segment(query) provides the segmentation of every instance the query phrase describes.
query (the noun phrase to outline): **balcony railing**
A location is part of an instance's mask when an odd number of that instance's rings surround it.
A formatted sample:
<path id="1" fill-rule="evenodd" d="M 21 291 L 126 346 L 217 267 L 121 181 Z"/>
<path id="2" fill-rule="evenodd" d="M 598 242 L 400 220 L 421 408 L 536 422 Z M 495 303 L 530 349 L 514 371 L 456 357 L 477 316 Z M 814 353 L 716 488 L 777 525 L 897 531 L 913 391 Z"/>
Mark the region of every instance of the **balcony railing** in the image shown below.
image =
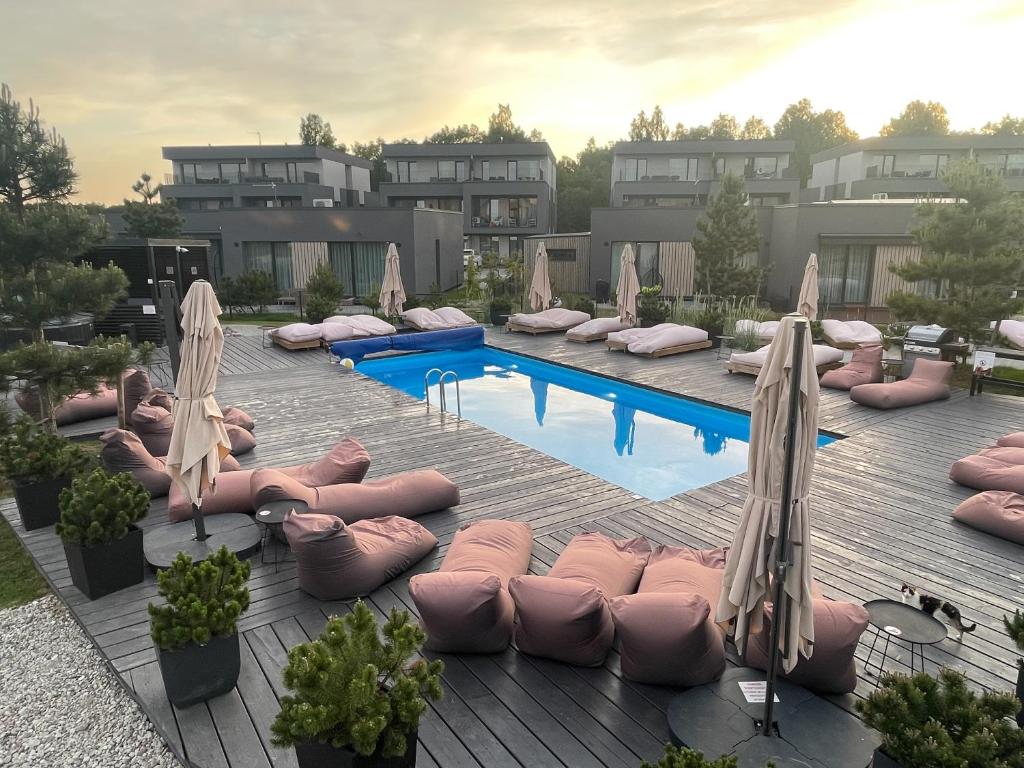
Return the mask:
<path id="1" fill-rule="evenodd" d="M 879 165 L 869 166 L 866 171 L 866 177 L 869 179 L 884 178 L 919 179 L 926 179 L 937 178 L 937 169 L 935 165 L 908 164 L 901 164 L 900 166 L 885 170 Z"/>
<path id="2" fill-rule="evenodd" d="M 259 175 L 235 177 L 224 177 L 220 176 L 208 177 L 203 177 L 188 175 L 165 173 L 164 178 L 164 184 L 207 185 L 234 184 L 267 184 L 271 183 L 286 184 L 300 184 L 304 183 L 315 184 L 320 184 L 320 173 L 305 171 L 303 175 L 303 181 L 285 179 L 283 176 L 265 176 Z"/>
<path id="3" fill-rule="evenodd" d="M 533 217 L 528 217 L 521 220 L 513 216 L 502 217 L 474 216 L 471 220 L 471 226 L 477 228 L 506 228 L 533 227 L 537 226 L 537 220 Z"/>

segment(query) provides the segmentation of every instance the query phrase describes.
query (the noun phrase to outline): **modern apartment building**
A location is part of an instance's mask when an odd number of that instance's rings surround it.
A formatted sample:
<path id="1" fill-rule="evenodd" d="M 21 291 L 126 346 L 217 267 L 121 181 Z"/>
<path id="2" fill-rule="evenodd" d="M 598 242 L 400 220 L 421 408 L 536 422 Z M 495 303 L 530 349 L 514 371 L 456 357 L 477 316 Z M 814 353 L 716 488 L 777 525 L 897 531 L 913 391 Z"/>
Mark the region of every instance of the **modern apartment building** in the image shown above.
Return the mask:
<path id="1" fill-rule="evenodd" d="M 867 138 L 812 155 L 812 174 L 808 188 L 804 193 L 804 200 L 881 199 L 911 199 L 949 196 L 949 191 L 940 178 L 940 173 L 949 163 L 965 157 L 973 157 L 991 173 L 1004 177 L 1010 191 L 1024 192 L 1024 136 L 961 135 L 957 136 L 882 137 Z"/>
<path id="2" fill-rule="evenodd" d="M 166 175 L 161 194 L 164 199 L 174 199 L 182 210 L 217 210 L 221 208 L 284 207 L 357 207 L 366 203 L 370 188 L 370 161 L 326 147 L 297 145 L 260 145 L 256 146 L 163 146 L 163 157 L 172 163 L 173 171 Z"/>
<path id="3" fill-rule="evenodd" d="M 394 208 L 424 208 L 461 212 L 464 222 L 465 247 L 483 254 L 493 253 L 503 256 L 522 253 L 524 239 L 528 236 L 555 231 L 557 197 L 555 157 L 546 141 L 525 143 L 467 144 L 387 144 L 382 148 L 387 170 L 387 181 L 381 184 L 380 193 L 384 205 Z"/>

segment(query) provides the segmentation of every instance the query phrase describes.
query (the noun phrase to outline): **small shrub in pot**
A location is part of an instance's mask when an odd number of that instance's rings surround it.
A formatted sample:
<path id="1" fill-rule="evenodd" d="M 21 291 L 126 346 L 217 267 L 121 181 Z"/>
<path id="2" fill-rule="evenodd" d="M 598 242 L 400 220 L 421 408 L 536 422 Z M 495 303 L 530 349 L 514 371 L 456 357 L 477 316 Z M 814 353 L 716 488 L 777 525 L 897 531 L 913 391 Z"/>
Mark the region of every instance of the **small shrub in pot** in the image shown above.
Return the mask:
<path id="1" fill-rule="evenodd" d="M 507 298 L 503 296 L 496 296 L 490 300 L 489 310 L 489 314 L 491 325 L 501 325 L 506 321 L 508 316 L 511 312 L 512 306 L 511 301 Z"/>
<path id="2" fill-rule="evenodd" d="M 240 667 L 240 655 L 236 621 L 249 606 L 250 594 L 246 583 L 250 573 L 250 564 L 240 560 L 224 546 L 201 563 L 193 563 L 188 555 L 180 552 L 170 567 L 158 574 L 158 592 L 166 601 L 165 605 L 150 604 L 151 632 L 168 698 L 176 706 L 185 707 L 228 692 L 236 685 Z"/>
<path id="3" fill-rule="evenodd" d="M 150 500 L 150 494 L 126 472 L 112 475 L 101 469 L 96 469 L 92 473 L 78 477 L 60 495 L 60 517 L 55 530 L 62 539 L 73 583 L 92 600 L 142 581 L 144 577 L 143 538 L 142 530 L 133 524 L 146 515 Z"/>
<path id="4" fill-rule="evenodd" d="M 442 694 L 440 678 L 444 663 L 420 659 L 410 664 L 408 660 L 421 649 L 426 637 L 422 629 L 406 611 L 393 610 L 380 631 L 371 610 L 360 600 L 347 615 L 330 619 L 318 640 L 292 648 L 284 674 L 285 685 L 295 693 L 282 697 L 281 710 L 272 726 L 274 744 L 295 747 L 300 768 L 318 768 L 322 766 L 361 766 L 365 768 L 404 768 L 415 765 L 417 727 L 429 699 L 437 700 Z"/>

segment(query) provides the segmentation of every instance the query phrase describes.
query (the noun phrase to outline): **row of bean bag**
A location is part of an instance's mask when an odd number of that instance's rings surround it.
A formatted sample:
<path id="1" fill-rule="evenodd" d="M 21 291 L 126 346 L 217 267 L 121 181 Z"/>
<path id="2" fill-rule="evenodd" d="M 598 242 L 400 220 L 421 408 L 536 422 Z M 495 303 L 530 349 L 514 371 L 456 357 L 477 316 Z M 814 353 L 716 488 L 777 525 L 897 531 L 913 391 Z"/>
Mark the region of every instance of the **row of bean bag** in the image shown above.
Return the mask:
<path id="1" fill-rule="evenodd" d="M 97 393 L 81 392 L 63 400 L 55 409 L 54 414 L 57 426 L 62 426 L 117 415 L 117 389 L 100 383 Z M 14 398 L 19 407 L 34 418 L 40 418 L 40 408 L 38 396 L 34 391 L 20 390 L 15 393 Z"/>
<path id="2" fill-rule="evenodd" d="M 326 318 L 323 322 L 314 324 L 301 322 L 289 324 L 276 329 L 272 332 L 272 336 L 290 343 L 301 343 L 322 340 L 329 342 L 394 334 L 398 331 L 393 325 L 372 315 L 339 315 Z"/>
<path id="3" fill-rule="evenodd" d="M 401 317 L 406 324 L 420 331 L 429 331 L 472 326 L 477 324 L 474 319 L 456 307 L 441 307 L 433 310 L 423 307 L 417 307 L 402 312 Z"/>
<path id="4" fill-rule="evenodd" d="M 1024 545 L 1024 432 L 1014 432 L 999 438 L 996 447 L 983 449 L 975 454 L 956 461 L 950 469 L 949 478 L 961 485 L 984 491 L 962 502 L 953 512 L 953 517 L 960 522 L 995 536 Z"/>

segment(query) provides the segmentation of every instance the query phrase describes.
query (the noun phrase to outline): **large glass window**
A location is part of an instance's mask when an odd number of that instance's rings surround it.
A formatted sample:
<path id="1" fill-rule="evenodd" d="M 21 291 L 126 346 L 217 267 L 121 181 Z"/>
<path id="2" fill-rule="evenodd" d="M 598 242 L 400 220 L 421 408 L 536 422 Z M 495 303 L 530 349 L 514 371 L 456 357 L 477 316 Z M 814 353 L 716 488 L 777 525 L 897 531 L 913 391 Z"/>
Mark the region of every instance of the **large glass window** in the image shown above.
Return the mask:
<path id="1" fill-rule="evenodd" d="M 237 183 L 241 181 L 244 175 L 244 164 L 236 162 L 220 163 L 219 173 L 221 178 L 224 183 Z"/>
<path id="2" fill-rule="evenodd" d="M 537 220 L 537 199 L 534 195 L 529 197 L 495 198 L 476 197 L 473 199 L 472 226 L 481 227 L 529 227 L 536 226 Z"/>
<path id="3" fill-rule="evenodd" d="M 747 179 L 773 178 L 776 176 L 778 167 L 778 157 L 749 157 L 746 159 L 745 174 Z"/>
<path id="4" fill-rule="evenodd" d="M 626 181 L 633 181 L 646 180 L 648 175 L 647 168 L 647 158 L 626 158 L 622 174 L 621 180 Z"/>
<path id="5" fill-rule="evenodd" d="M 408 182 L 412 181 L 412 176 L 415 172 L 415 161 L 398 161 L 397 164 L 398 182 Z"/>
<path id="6" fill-rule="evenodd" d="M 277 291 L 285 291 L 293 288 L 293 270 L 290 244 L 286 242 L 244 242 L 243 247 L 243 270 L 248 271 L 262 271 L 270 273 L 274 279 Z"/>
<path id="7" fill-rule="evenodd" d="M 669 174 L 672 180 L 696 181 L 698 178 L 699 159 L 694 157 L 688 158 L 669 158 Z"/>
<path id="8" fill-rule="evenodd" d="M 517 178 L 520 180 L 541 180 L 540 160 L 520 160 L 518 163 L 518 174 Z"/>
<path id="9" fill-rule="evenodd" d="M 509 180 L 516 180 L 518 177 L 518 162 L 515 160 L 508 160 L 507 163 L 507 169 L 506 178 Z"/>
<path id="10" fill-rule="evenodd" d="M 874 259 L 874 245 L 825 245 L 822 249 L 821 258 L 819 262 L 819 288 L 820 302 L 829 305 L 866 304 L 869 296 L 871 272 Z"/>
<path id="11" fill-rule="evenodd" d="M 1024 176 L 1024 154 L 1006 154 L 1001 157 L 1003 170 L 1002 171 L 1003 175 L 1010 177 L 1017 177 Z"/>
<path id="12" fill-rule="evenodd" d="M 641 287 L 650 287 L 661 283 L 661 276 L 659 272 L 659 247 L 657 242 L 629 242 L 633 249 L 635 260 L 635 267 Z M 612 243 L 612 257 L 611 286 L 617 286 L 621 269 L 621 256 L 626 242 L 617 241 Z"/>
<path id="13" fill-rule="evenodd" d="M 384 242 L 330 242 L 328 246 L 329 263 L 345 289 L 346 295 L 356 297 L 366 296 L 372 289 L 378 289 L 383 279 L 385 257 L 387 248 Z"/>
<path id="14" fill-rule="evenodd" d="M 438 160 L 438 180 L 456 180 L 456 162 L 453 160 Z"/>
<path id="15" fill-rule="evenodd" d="M 491 161 L 487 160 L 483 160 L 481 163 L 481 180 L 487 180 L 491 179 Z"/>

